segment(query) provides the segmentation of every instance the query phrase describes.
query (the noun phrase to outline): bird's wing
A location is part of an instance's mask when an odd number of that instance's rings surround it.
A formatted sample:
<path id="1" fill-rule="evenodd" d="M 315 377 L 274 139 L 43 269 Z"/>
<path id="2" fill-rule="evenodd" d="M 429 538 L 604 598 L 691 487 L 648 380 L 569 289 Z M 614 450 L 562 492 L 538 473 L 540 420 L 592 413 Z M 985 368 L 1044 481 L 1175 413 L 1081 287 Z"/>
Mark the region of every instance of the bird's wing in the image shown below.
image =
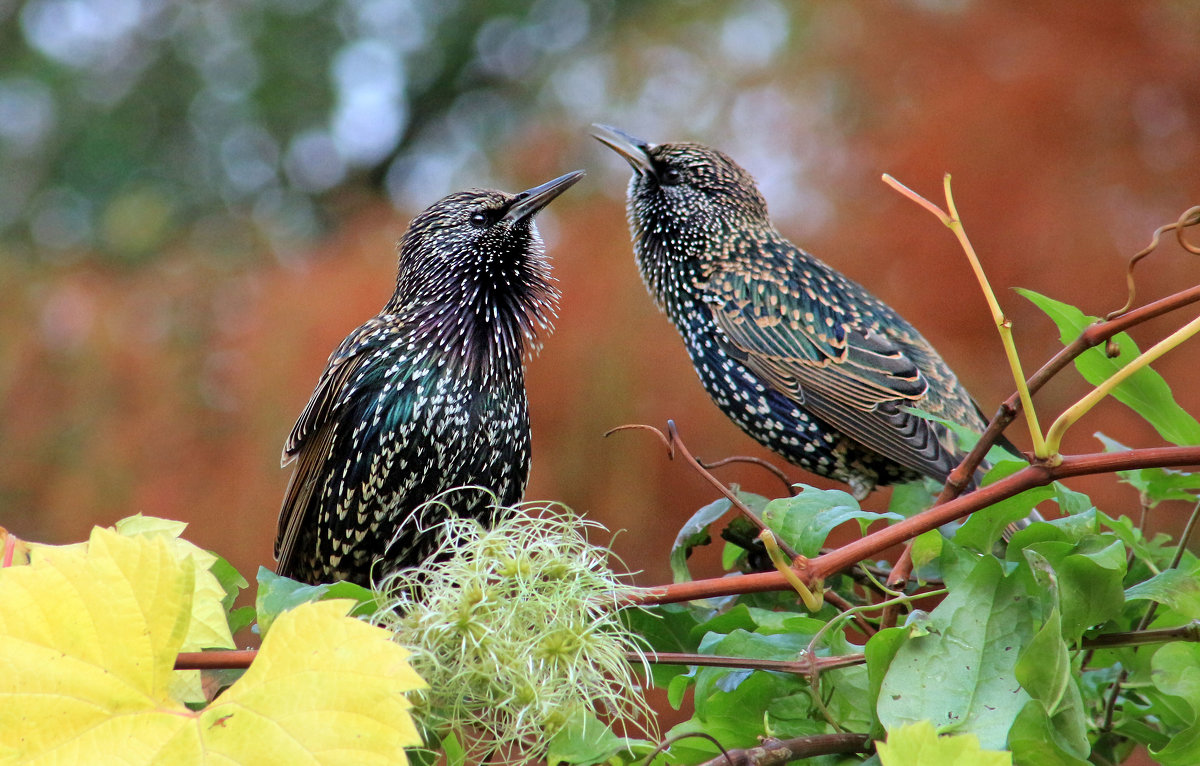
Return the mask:
<path id="1" fill-rule="evenodd" d="M 332 354 L 307 405 L 294 426 L 285 445 L 281 465 L 285 466 L 293 461 L 297 463 L 288 485 L 280 513 L 275 552 L 279 572 L 288 571 L 299 533 L 305 522 L 337 429 L 337 421 L 331 416 L 351 398 L 366 382 L 364 364 L 378 348 L 394 341 L 399 337 L 399 327 L 395 317 L 385 315 L 370 320 L 348 336 Z"/>
<path id="2" fill-rule="evenodd" d="M 363 362 L 370 357 L 370 352 L 398 338 L 398 320 L 392 314 L 373 318 L 346 337 L 331 355 L 314 391 L 286 441 L 280 465 L 285 466 L 294 460 L 307 439 L 318 431 L 329 419 L 332 412 L 347 400 L 362 383 L 361 378 L 355 378 L 362 370 Z"/>
<path id="3" fill-rule="evenodd" d="M 762 378 L 765 382 L 856 442 L 897 463 L 925 475 L 944 476 L 955 464 L 953 448 L 942 440 L 948 438 L 945 429 L 908 411 L 909 406 L 925 410 L 931 382 L 919 365 L 928 354 L 889 333 L 878 323 L 864 320 L 851 303 L 870 300 L 876 310 L 884 307 L 852 282 L 818 266 L 787 257 L 787 251 L 765 252 L 752 263 L 741 259 L 709 276 L 704 298 L 725 337 L 719 339 L 727 352 Z M 911 333 L 915 342 L 924 342 L 905 322 L 902 335 Z M 840 300 L 821 300 L 832 294 L 842 296 Z M 890 312 L 892 321 L 904 322 Z"/>

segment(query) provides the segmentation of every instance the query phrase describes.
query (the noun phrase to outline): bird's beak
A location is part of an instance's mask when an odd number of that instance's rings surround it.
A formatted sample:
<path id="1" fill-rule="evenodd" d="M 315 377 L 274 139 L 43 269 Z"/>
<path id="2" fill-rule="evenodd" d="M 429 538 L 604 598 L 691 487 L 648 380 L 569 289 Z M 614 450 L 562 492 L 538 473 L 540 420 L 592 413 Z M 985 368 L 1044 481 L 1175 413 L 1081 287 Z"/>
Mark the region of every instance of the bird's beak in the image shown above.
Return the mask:
<path id="1" fill-rule="evenodd" d="M 517 194 L 503 217 L 504 221 L 512 223 L 529 218 L 536 214 L 585 175 L 584 170 L 576 170 L 561 176 L 550 181 Z"/>
<path id="2" fill-rule="evenodd" d="M 616 128 L 600 124 L 593 124 L 592 136 L 625 158 L 637 173 L 644 176 L 653 175 L 654 169 L 648 153 L 653 145 L 643 140 L 634 137 Z"/>

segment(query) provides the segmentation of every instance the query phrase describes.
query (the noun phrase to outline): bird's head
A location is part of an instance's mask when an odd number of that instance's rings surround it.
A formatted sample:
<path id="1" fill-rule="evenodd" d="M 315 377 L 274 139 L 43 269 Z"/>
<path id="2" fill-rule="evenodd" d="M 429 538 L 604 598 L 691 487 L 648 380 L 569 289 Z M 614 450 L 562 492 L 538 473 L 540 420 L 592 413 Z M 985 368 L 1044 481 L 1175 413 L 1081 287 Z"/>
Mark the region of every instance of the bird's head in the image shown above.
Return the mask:
<path id="1" fill-rule="evenodd" d="M 501 336 L 532 340 L 534 327 L 549 328 L 558 296 L 553 284 L 543 242 L 533 222 L 535 215 L 583 176 L 583 171 L 575 171 L 514 195 L 496 190 L 471 189 L 446 196 L 415 217 L 400 242 L 396 293 L 386 311 L 412 311 L 440 334 L 448 332 L 484 337 L 492 344 Z"/>
<path id="2" fill-rule="evenodd" d="M 519 288 L 523 286 L 537 287 L 550 279 L 543 241 L 534 224 L 535 215 L 583 176 L 583 171 L 574 171 L 546 183 L 515 194 L 495 190 L 471 189 L 453 193 L 441 199 L 414 218 L 399 245 L 398 294 L 411 298 L 430 298 L 456 284 Z"/>
<path id="3" fill-rule="evenodd" d="M 634 225 L 652 223 L 686 232 L 715 231 L 714 227 L 733 224 L 741 226 L 767 223 L 767 206 L 752 176 L 725 153 L 697 143 L 683 142 L 654 144 L 638 139 L 612 127 L 596 125 L 593 134 L 598 140 L 621 155 L 635 171 L 628 189 L 629 214 Z"/>

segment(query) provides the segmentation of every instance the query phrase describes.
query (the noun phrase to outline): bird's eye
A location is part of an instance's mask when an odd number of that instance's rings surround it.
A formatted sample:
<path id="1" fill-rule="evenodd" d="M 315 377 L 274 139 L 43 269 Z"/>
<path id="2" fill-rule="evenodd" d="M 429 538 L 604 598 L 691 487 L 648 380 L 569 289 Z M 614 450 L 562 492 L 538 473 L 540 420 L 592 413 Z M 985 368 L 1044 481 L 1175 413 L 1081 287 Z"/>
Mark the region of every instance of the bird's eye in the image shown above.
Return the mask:
<path id="1" fill-rule="evenodd" d="M 482 228 L 488 224 L 489 219 L 485 212 L 481 211 L 475 211 L 470 217 L 469 221 L 472 226 L 476 228 Z"/>
<path id="2" fill-rule="evenodd" d="M 659 173 L 659 179 L 662 184 L 667 185 L 675 185 L 681 182 L 682 178 L 682 174 L 679 168 L 668 166 Z"/>

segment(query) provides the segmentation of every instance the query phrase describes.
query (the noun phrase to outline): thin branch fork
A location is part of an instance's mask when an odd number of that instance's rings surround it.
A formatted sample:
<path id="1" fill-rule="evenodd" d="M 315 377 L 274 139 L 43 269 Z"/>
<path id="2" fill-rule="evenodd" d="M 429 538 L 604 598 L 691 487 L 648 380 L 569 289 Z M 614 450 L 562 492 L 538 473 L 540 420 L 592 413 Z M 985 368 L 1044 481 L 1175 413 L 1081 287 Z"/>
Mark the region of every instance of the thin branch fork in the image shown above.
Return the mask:
<path id="1" fill-rule="evenodd" d="M 1057 353 L 1028 379 L 1028 389 L 1031 396 L 1085 351 L 1105 343 L 1117 334 L 1151 319 L 1200 301 L 1200 284 L 1143 306 L 1110 320 L 1100 321 L 1088 327 L 1074 340 Z M 1014 392 L 1002 403 L 975 447 L 958 467 L 952 471 L 945 486 L 937 499 L 938 504 L 958 496 L 982 461 L 987 451 L 1022 410 L 1018 394 Z"/>

